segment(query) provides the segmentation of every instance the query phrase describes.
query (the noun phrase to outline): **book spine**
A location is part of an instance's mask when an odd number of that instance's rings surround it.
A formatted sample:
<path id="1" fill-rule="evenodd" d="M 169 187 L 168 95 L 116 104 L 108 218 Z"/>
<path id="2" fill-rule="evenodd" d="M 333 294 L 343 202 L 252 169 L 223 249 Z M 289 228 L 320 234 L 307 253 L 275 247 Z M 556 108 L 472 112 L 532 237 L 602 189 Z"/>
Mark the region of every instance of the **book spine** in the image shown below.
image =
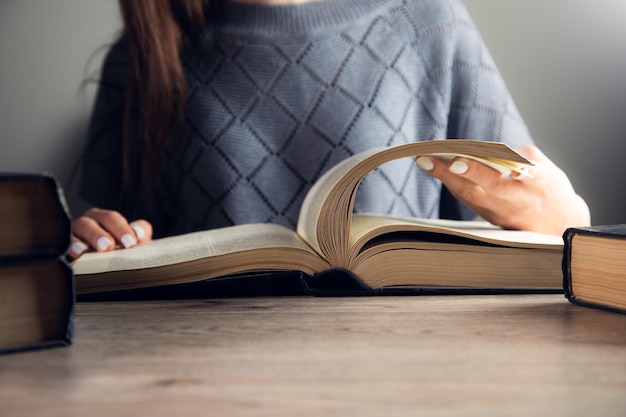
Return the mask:
<path id="1" fill-rule="evenodd" d="M 33 183 L 41 190 L 50 191 L 53 195 L 50 202 L 55 205 L 55 212 L 58 212 L 57 220 L 60 233 L 58 240 L 54 243 L 45 247 L 35 248 L 26 252 L 20 252 L 0 253 L 0 264 L 10 263 L 14 261 L 21 262 L 28 259 L 45 258 L 51 258 L 63 256 L 69 246 L 71 239 L 71 216 L 69 206 L 66 199 L 64 191 L 60 183 L 55 176 L 49 173 L 24 173 L 0 172 L 0 181 L 14 182 Z"/>
<path id="2" fill-rule="evenodd" d="M 573 291 L 572 284 L 571 266 L 572 256 L 572 242 L 574 235 L 581 234 L 609 237 L 623 238 L 626 237 L 626 227 L 623 225 L 608 225 L 606 226 L 595 226 L 580 228 L 568 228 L 563 235 L 564 245 L 562 262 L 563 280 L 564 294 L 567 300 L 573 304 L 602 310 L 626 314 L 626 310 L 603 304 L 584 301 L 576 297 Z"/>
<path id="3" fill-rule="evenodd" d="M 73 344 L 74 334 L 74 321 L 76 301 L 76 297 L 73 268 L 62 258 L 57 258 L 50 260 L 41 259 L 33 262 L 29 261 L 25 266 L 35 263 L 47 263 L 56 264 L 58 268 L 62 271 L 65 288 L 69 300 L 64 313 L 64 329 L 55 338 L 47 340 L 43 340 L 31 343 L 7 347 L 0 347 L 0 355 L 19 352 L 44 349 L 54 347 L 68 346 Z M 1 263 L 0 268 L 6 266 Z"/>
<path id="4" fill-rule="evenodd" d="M 573 303 L 575 298 L 572 291 L 571 282 L 571 243 L 573 236 L 577 233 L 577 229 L 569 228 L 564 232 L 563 237 L 564 243 L 562 261 L 563 284 L 564 294 L 566 298 Z"/>

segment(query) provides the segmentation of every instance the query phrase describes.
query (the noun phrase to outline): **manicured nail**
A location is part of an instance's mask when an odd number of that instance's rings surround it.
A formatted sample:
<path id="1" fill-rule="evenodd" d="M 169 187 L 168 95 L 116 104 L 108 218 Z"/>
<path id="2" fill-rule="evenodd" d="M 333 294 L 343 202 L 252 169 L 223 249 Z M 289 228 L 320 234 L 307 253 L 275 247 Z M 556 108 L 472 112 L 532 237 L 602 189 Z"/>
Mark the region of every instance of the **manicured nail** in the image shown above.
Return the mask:
<path id="1" fill-rule="evenodd" d="M 454 173 L 455 174 L 463 174 L 467 172 L 469 168 L 469 167 L 466 162 L 460 161 L 455 161 L 449 168 L 450 172 Z"/>
<path id="2" fill-rule="evenodd" d="M 138 239 L 141 239 L 145 237 L 145 231 L 141 226 L 134 224 L 130 226 L 134 231 Z"/>
<path id="3" fill-rule="evenodd" d="M 125 249 L 135 245 L 137 243 L 135 239 L 132 235 L 128 234 L 124 234 L 121 238 L 120 240 Z"/>
<path id="4" fill-rule="evenodd" d="M 113 242 L 107 237 L 103 236 L 98 239 L 96 243 L 98 249 L 102 251 L 107 249 L 108 247 L 112 245 Z"/>
<path id="5" fill-rule="evenodd" d="M 78 241 L 71 244 L 70 251 L 76 255 L 79 256 L 88 249 L 88 246 L 81 242 Z"/>
<path id="6" fill-rule="evenodd" d="M 430 171 L 434 168 L 434 164 L 432 160 L 427 157 L 421 156 L 416 159 L 416 163 L 418 167 L 425 171 Z"/>

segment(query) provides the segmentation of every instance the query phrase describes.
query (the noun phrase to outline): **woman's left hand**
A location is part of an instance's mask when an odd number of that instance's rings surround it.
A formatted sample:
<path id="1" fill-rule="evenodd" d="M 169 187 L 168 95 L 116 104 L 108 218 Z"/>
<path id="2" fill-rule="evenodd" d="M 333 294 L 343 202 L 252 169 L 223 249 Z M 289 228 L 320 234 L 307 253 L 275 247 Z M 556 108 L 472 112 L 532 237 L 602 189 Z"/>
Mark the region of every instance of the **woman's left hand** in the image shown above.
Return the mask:
<path id="1" fill-rule="evenodd" d="M 541 152 L 536 146 L 528 145 L 515 149 L 534 163 L 529 176 L 520 177 L 517 173 L 510 177 L 504 176 L 499 172 L 476 161 L 460 157 L 449 162 L 445 162 L 436 158 L 424 156 L 417 158 L 417 165 L 425 171 L 442 181 L 453 195 L 475 211 L 479 216 L 492 223 L 508 229 L 525 230 L 557 235 L 562 235 L 566 228 L 571 227 L 586 226 L 590 225 L 590 212 L 586 203 L 574 190 L 566 174 Z"/>

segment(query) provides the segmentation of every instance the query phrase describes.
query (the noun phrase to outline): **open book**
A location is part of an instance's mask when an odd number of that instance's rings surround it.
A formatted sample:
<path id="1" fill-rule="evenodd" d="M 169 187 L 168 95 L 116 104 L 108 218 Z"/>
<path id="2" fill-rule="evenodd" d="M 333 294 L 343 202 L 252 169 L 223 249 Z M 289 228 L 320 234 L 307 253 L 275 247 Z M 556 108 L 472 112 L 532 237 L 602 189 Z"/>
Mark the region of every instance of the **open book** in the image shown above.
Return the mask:
<path id="1" fill-rule="evenodd" d="M 159 239 L 132 248 L 103 253 L 86 253 L 74 263 L 77 294 L 185 283 L 236 275 L 284 271 L 301 271 L 306 277 L 309 288 L 325 290 L 316 283 L 328 282 L 322 278 L 330 271 L 346 271 L 366 291 L 413 289 L 427 288 L 495 290 L 562 290 L 561 264 L 563 243 L 560 237 L 527 232 L 504 230 L 481 221 L 467 222 L 397 218 L 377 215 L 353 214 L 354 201 L 359 184 L 367 174 L 384 163 L 400 158 L 433 155 L 445 159 L 461 156 L 479 160 L 508 176 L 513 171 L 524 172 L 531 163 L 503 143 L 468 140 L 434 140 L 372 150 L 353 156 L 336 165 L 316 182 L 304 200 L 296 231 L 274 224 L 247 224 Z"/>

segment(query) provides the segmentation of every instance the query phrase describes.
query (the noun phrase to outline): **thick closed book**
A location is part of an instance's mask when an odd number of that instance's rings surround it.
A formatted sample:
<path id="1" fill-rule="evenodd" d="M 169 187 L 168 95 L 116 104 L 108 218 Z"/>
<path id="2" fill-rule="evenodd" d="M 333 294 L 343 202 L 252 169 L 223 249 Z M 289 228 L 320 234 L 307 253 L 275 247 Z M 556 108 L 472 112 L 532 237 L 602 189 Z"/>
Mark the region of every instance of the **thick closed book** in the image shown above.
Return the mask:
<path id="1" fill-rule="evenodd" d="M 54 177 L 49 174 L 7 173 L 0 173 L 0 257 L 4 258 L 15 257 L 38 257 L 57 256 L 66 250 L 70 240 L 71 228 L 69 214 L 63 191 Z"/>
<path id="2" fill-rule="evenodd" d="M 64 253 L 70 242 L 71 230 L 69 213 L 61 187 L 52 175 L 44 174 L 0 173 L 0 353 L 72 344 L 74 292 L 73 269 L 64 261 Z"/>
<path id="3" fill-rule="evenodd" d="M 514 171 L 523 172 L 530 162 L 502 143 L 462 140 L 435 140 L 408 144 L 365 152 L 344 160 L 321 177 L 308 192 L 301 209 L 296 231 L 274 224 L 247 224 L 158 239 L 129 249 L 121 249 L 110 252 L 84 254 L 74 264 L 78 294 L 85 294 L 192 282 L 258 273 L 261 277 L 272 271 L 301 271 L 306 278 L 306 288 L 315 293 L 331 293 L 333 277 L 350 277 L 357 284 L 350 287 L 365 293 L 393 293 L 419 290 L 502 291 L 562 291 L 561 260 L 563 243 L 560 237 L 520 231 L 504 230 L 483 221 L 454 221 L 391 217 L 372 214 L 353 214 L 354 199 L 360 183 L 366 175 L 384 163 L 401 158 L 431 155 L 446 159 L 457 155 L 479 160 L 506 175 Z"/>
<path id="4" fill-rule="evenodd" d="M 575 304 L 599 308 L 622 313 L 626 313 L 626 224 L 619 224 L 567 229 L 563 236 L 564 242 L 563 271 L 565 294 L 568 300 Z"/>

